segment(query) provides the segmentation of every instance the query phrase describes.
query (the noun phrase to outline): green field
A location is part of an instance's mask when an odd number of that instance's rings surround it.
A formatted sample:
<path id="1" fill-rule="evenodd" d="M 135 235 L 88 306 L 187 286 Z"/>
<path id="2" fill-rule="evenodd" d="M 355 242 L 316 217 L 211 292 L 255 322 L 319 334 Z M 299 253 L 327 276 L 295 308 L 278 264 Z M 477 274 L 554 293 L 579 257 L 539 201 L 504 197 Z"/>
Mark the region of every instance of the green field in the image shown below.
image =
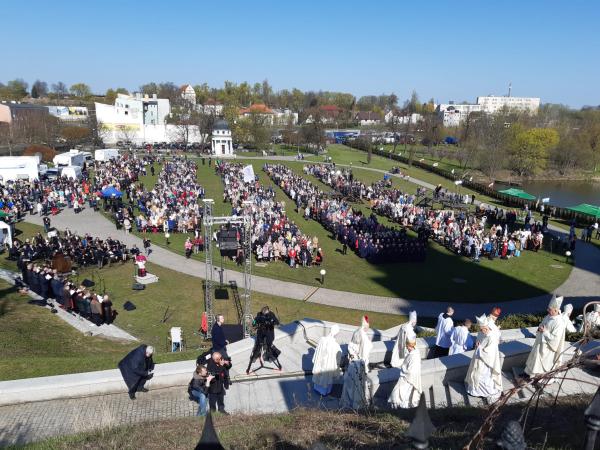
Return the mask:
<path id="1" fill-rule="evenodd" d="M 148 265 L 149 270 L 160 278 L 159 282 L 148 286 L 144 291 L 131 291 L 133 265 L 117 263 L 100 269 L 83 269 L 73 279 L 79 282 L 86 278 L 95 282 L 100 293 L 105 288 L 118 312 L 115 324 L 144 342 L 156 346 L 156 362 L 194 359 L 208 344 L 198 332 L 201 314 L 204 309 L 204 293 L 201 279 L 152 264 Z M 44 308 L 29 303 L 30 297 L 19 293 L 7 283 L 0 280 L 0 327 L 2 334 L 0 345 L 0 380 L 53 375 L 115 368 L 118 361 L 137 344 L 116 342 L 96 337 L 84 336 Z M 267 303 L 277 313 L 282 324 L 308 317 L 315 319 L 352 324 L 358 324 L 364 312 L 352 309 L 339 308 L 258 293 L 252 293 L 252 312 L 254 313 Z M 173 326 L 182 327 L 188 350 L 178 353 L 168 353 L 166 347 L 167 332 Z M 385 329 L 398 325 L 406 320 L 404 316 L 389 314 L 369 313 L 371 323 L 374 328 Z M 230 290 L 230 300 L 215 301 L 215 312 L 224 314 L 228 323 L 239 323 L 238 313 Z M 41 227 L 25 223 L 18 224 L 19 238 L 26 238 L 38 232 Z M 15 271 L 16 264 L 1 256 L 0 267 Z M 137 309 L 126 312 L 121 306 L 127 301 L 133 302 Z"/>
<path id="2" fill-rule="evenodd" d="M 275 187 L 277 198 L 287 203 L 286 214 L 309 236 L 318 236 L 320 245 L 324 253 L 324 267 L 327 271 L 326 287 L 346 291 L 421 300 L 474 302 L 511 300 L 537 296 L 552 291 L 563 283 L 570 274 L 571 266 L 563 263 L 563 258 L 546 252 L 533 253 L 524 251 L 521 257 L 508 260 L 483 260 L 478 264 L 457 256 L 432 242 L 426 263 L 419 264 L 404 263 L 373 265 L 353 254 L 344 255 L 340 253 L 340 246 L 319 223 L 305 219 L 294 210 L 292 202 L 279 187 Z M 291 269 L 281 262 L 271 262 L 265 267 L 254 267 L 253 272 L 258 275 L 316 286 L 320 286 L 318 268 L 305 268 Z M 215 199 L 214 214 L 230 215 L 231 205 L 222 201 L 223 189 L 220 177 L 215 174 L 213 167 L 198 162 L 198 178 L 206 190 L 206 197 Z M 355 176 L 368 184 L 382 178 L 381 173 L 365 170 L 366 154 L 343 146 L 328 146 L 337 163 L 353 163 Z M 268 186 L 273 184 L 262 170 L 263 160 L 241 160 L 237 162 L 252 164 L 263 185 Z M 169 249 L 183 255 L 186 235 L 171 234 Z M 397 163 L 374 155 L 370 167 L 386 169 Z M 412 193 L 416 190 L 416 185 L 394 178 L 395 185 Z M 155 245 L 166 247 L 164 234 L 147 234 Z M 284 162 L 297 173 L 302 173 L 302 162 Z M 323 190 L 331 191 L 330 187 L 324 185 L 312 177 L 308 177 Z M 225 260 L 223 265 L 229 269 L 240 270 L 233 262 Z M 355 205 L 366 213 L 370 213 L 366 204 Z M 154 180 L 146 176 L 144 183 L 154 184 Z M 201 259 L 205 257 L 202 252 L 192 257 Z M 410 169 L 419 172 L 414 175 L 422 178 L 422 170 Z M 384 223 L 393 226 L 386 218 L 379 218 Z M 442 177 L 428 174 L 437 181 Z"/>

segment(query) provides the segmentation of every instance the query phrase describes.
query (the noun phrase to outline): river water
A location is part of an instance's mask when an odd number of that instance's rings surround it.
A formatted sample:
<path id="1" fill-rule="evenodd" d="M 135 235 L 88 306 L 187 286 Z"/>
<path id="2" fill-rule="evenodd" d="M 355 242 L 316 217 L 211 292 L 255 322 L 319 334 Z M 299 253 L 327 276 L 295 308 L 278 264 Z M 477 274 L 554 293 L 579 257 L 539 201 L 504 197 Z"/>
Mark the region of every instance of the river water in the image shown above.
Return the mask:
<path id="1" fill-rule="evenodd" d="M 522 189 L 527 192 L 540 198 L 550 197 L 550 204 L 561 207 L 575 206 L 581 203 L 586 203 L 594 205 L 600 205 L 600 183 L 588 181 L 525 181 L 518 188 Z M 498 190 L 506 189 L 509 186 L 495 185 Z"/>

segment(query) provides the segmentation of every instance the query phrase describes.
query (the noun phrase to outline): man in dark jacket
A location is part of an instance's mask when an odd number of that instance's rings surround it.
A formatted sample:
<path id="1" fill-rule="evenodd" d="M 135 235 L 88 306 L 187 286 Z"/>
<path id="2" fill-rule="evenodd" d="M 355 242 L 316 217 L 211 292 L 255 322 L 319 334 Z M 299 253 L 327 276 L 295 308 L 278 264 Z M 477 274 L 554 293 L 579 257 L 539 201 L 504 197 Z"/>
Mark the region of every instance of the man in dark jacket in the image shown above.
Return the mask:
<path id="1" fill-rule="evenodd" d="M 119 362 L 118 366 L 122 374 L 124 380 L 127 386 L 130 399 L 134 400 L 136 391 L 145 392 L 149 391 L 144 386 L 145 382 L 153 377 L 154 363 L 152 357 L 154 350 L 153 346 L 142 345 L 131 351 L 131 352 Z"/>
<path id="2" fill-rule="evenodd" d="M 215 352 L 207 363 L 208 374 L 214 377 L 210 382 L 208 389 L 210 411 L 214 412 L 218 406 L 218 411 L 228 416 L 228 413 L 225 411 L 224 402 L 225 391 L 229 388 L 230 383 L 229 374 L 229 370 L 231 367 L 231 363 L 222 356 L 219 352 Z"/>
<path id="3" fill-rule="evenodd" d="M 224 322 L 224 316 L 219 314 L 216 318 L 216 321 L 212 328 L 211 336 L 212 338 L 212 345 L 213 351 L 219 352 L 227 358 L 226 346 L 228 342 L 225 337 L 225 335 L 222 326 Z"/>

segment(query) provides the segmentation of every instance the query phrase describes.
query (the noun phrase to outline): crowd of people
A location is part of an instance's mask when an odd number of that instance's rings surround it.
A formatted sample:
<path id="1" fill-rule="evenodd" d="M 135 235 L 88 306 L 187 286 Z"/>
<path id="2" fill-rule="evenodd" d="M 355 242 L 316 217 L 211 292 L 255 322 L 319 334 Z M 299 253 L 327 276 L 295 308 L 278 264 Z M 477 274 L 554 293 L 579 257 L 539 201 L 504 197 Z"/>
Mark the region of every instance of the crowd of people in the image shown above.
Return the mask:
<path id="1" fill-rule="evenodd" d="M 373 263 L 397 262 L 401 261 L 412 262 L 423 261 L 426 256 L 426 242 L 422 239 L 412 239 L 408 237 L 406 230 L 387 227 L 379 222 L 376 215 L 365 216 L 361 211 L 354 210 L 348 202 L 338 196 L 329 196 L 305 178 L 296 174 L 288 166 L 277 164 L 265 164 L 263 169 L 269 176 L 294 202 L 299 212 L 303 213 L 306 218 L 318 221 L 342 244 L 342 252 L 349 248 L 359 256 Z"/>
<path id="2" fill-rule="evenodd" d="M 344 196 L 352 196 L 369 202 L 373 212 L 400 224 L 406 228 L 412 228 L 423 239 L 430 238 L 457 254 L 469 257 L 478 262 L 482 257 L 507 259 L 520 256 L 522 251 L 531 250 L 536 252 L 542 248 L 544 233 L 547 229 L 547 216 L 541 223 L 535 221 L 530 210 L 526 208 L 522 224 L 519 224 L 519 215 L 515 209 L 506 211 L 500 208 L 478 204 L 473 214 L 465 208 L 454 208 L 435 209 L 431 207 L 415 205 L 419 194 L 409 194 L 393 188 L 389 178 L 375 182 L 368 186 L 354 178 L 351 169 L 336 169 L 335 165 L 305 165 L 304 173 L 314 176 Z M 441 202 L 462 204 L 465 198 L 453 196 L 452 192 L 439 186 L 434 191 L 434 199 Z M 471 204 L 474 200 L 471 195 L 466 201 Z"/>
<path id="3" fill-rule="evenodd" d="M 231 215 L 239 216 L 250 213 L 252 220 L 252 250 L 258 261 L 266 262 L 273 261 L 282 261 L 291 267 L 308 267 L 323 262 L 324 255 L 318 244 L 318 236 L 310 237 L 302 232 L 292 219 L 290 220 L 285 211 L 285 202 L 276 200 L 275 190 L 271 187 L 264 188 L 257 179 L 244 182 L 244 165 L 221 161 L 215 167 L 216 172 L 221 176 L 224 184 L 223 200 L 230 203 L 232 207 Z"/>
<path id="4" fill-rule="evenodd" d="M 110 199 L 105 205 L 105 209 L 111 209 L 118 229 L 122 229 L 129 232 L 135 228 L 138 232 L 151 233 L 195 232 L 198 237 L 201 226 L 201 209 L 197 200 L 204 198 L 204 188 L 197 182 L 197 167 L 195 162 L 184 157 L 174 157 L 169 160 L 160 160 L 148 155 L 140 158 L 135 157 L 118 159 L 101 166 L 97 172 L 102 185 L 114 186 L 128 200 L 127 205 L 118 198 Z M 154 186 L 148 187 L 139 181 L 139 176 L 155 175 L 154 163 L 160 163 L 162 166 Z"/>
<path id="5" fill-rule="evenodd" d="M 92 237 L 88 234 L 81 236 L 75 235 L 67 229 L 63 234 L 57 231 L 51 236 L 45 238 L 39 233 L 31 239 L 27 239 L 23 242 L 16 238 L 10 250 L 8 259 L 16 261 L 21 275 L 18 286 L 24 291 L 30 290 L 46 300 L 52 299 L 62 308 L 70 312 L 76 313 L 98 325 L 112 322 L 116 313 L 112 308 L 112 303 L 107 295 L 88 286 L 71 280 L 73 267 L 96 266 L 100 268 L 104 265 L 119 261 L 123 262 L 139 251 L 135 246 L 130 249 L 116 239 L 108 238 L 104 240 Z"/>

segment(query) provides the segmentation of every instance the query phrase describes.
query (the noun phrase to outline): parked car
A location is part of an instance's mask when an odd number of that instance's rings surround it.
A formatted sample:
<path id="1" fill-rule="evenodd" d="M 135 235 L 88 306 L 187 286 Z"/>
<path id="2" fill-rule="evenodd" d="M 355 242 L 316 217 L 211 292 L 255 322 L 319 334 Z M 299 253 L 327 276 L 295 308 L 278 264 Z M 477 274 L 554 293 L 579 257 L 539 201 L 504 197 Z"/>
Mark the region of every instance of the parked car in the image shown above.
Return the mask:
<path id="1" fill-rule="evenodd" d="M 44 174 L 44 178 L 50 181 L 54 181 L 60 177 L 60 169 L 56 168 L 48 168 L 45 172 Z"/>

